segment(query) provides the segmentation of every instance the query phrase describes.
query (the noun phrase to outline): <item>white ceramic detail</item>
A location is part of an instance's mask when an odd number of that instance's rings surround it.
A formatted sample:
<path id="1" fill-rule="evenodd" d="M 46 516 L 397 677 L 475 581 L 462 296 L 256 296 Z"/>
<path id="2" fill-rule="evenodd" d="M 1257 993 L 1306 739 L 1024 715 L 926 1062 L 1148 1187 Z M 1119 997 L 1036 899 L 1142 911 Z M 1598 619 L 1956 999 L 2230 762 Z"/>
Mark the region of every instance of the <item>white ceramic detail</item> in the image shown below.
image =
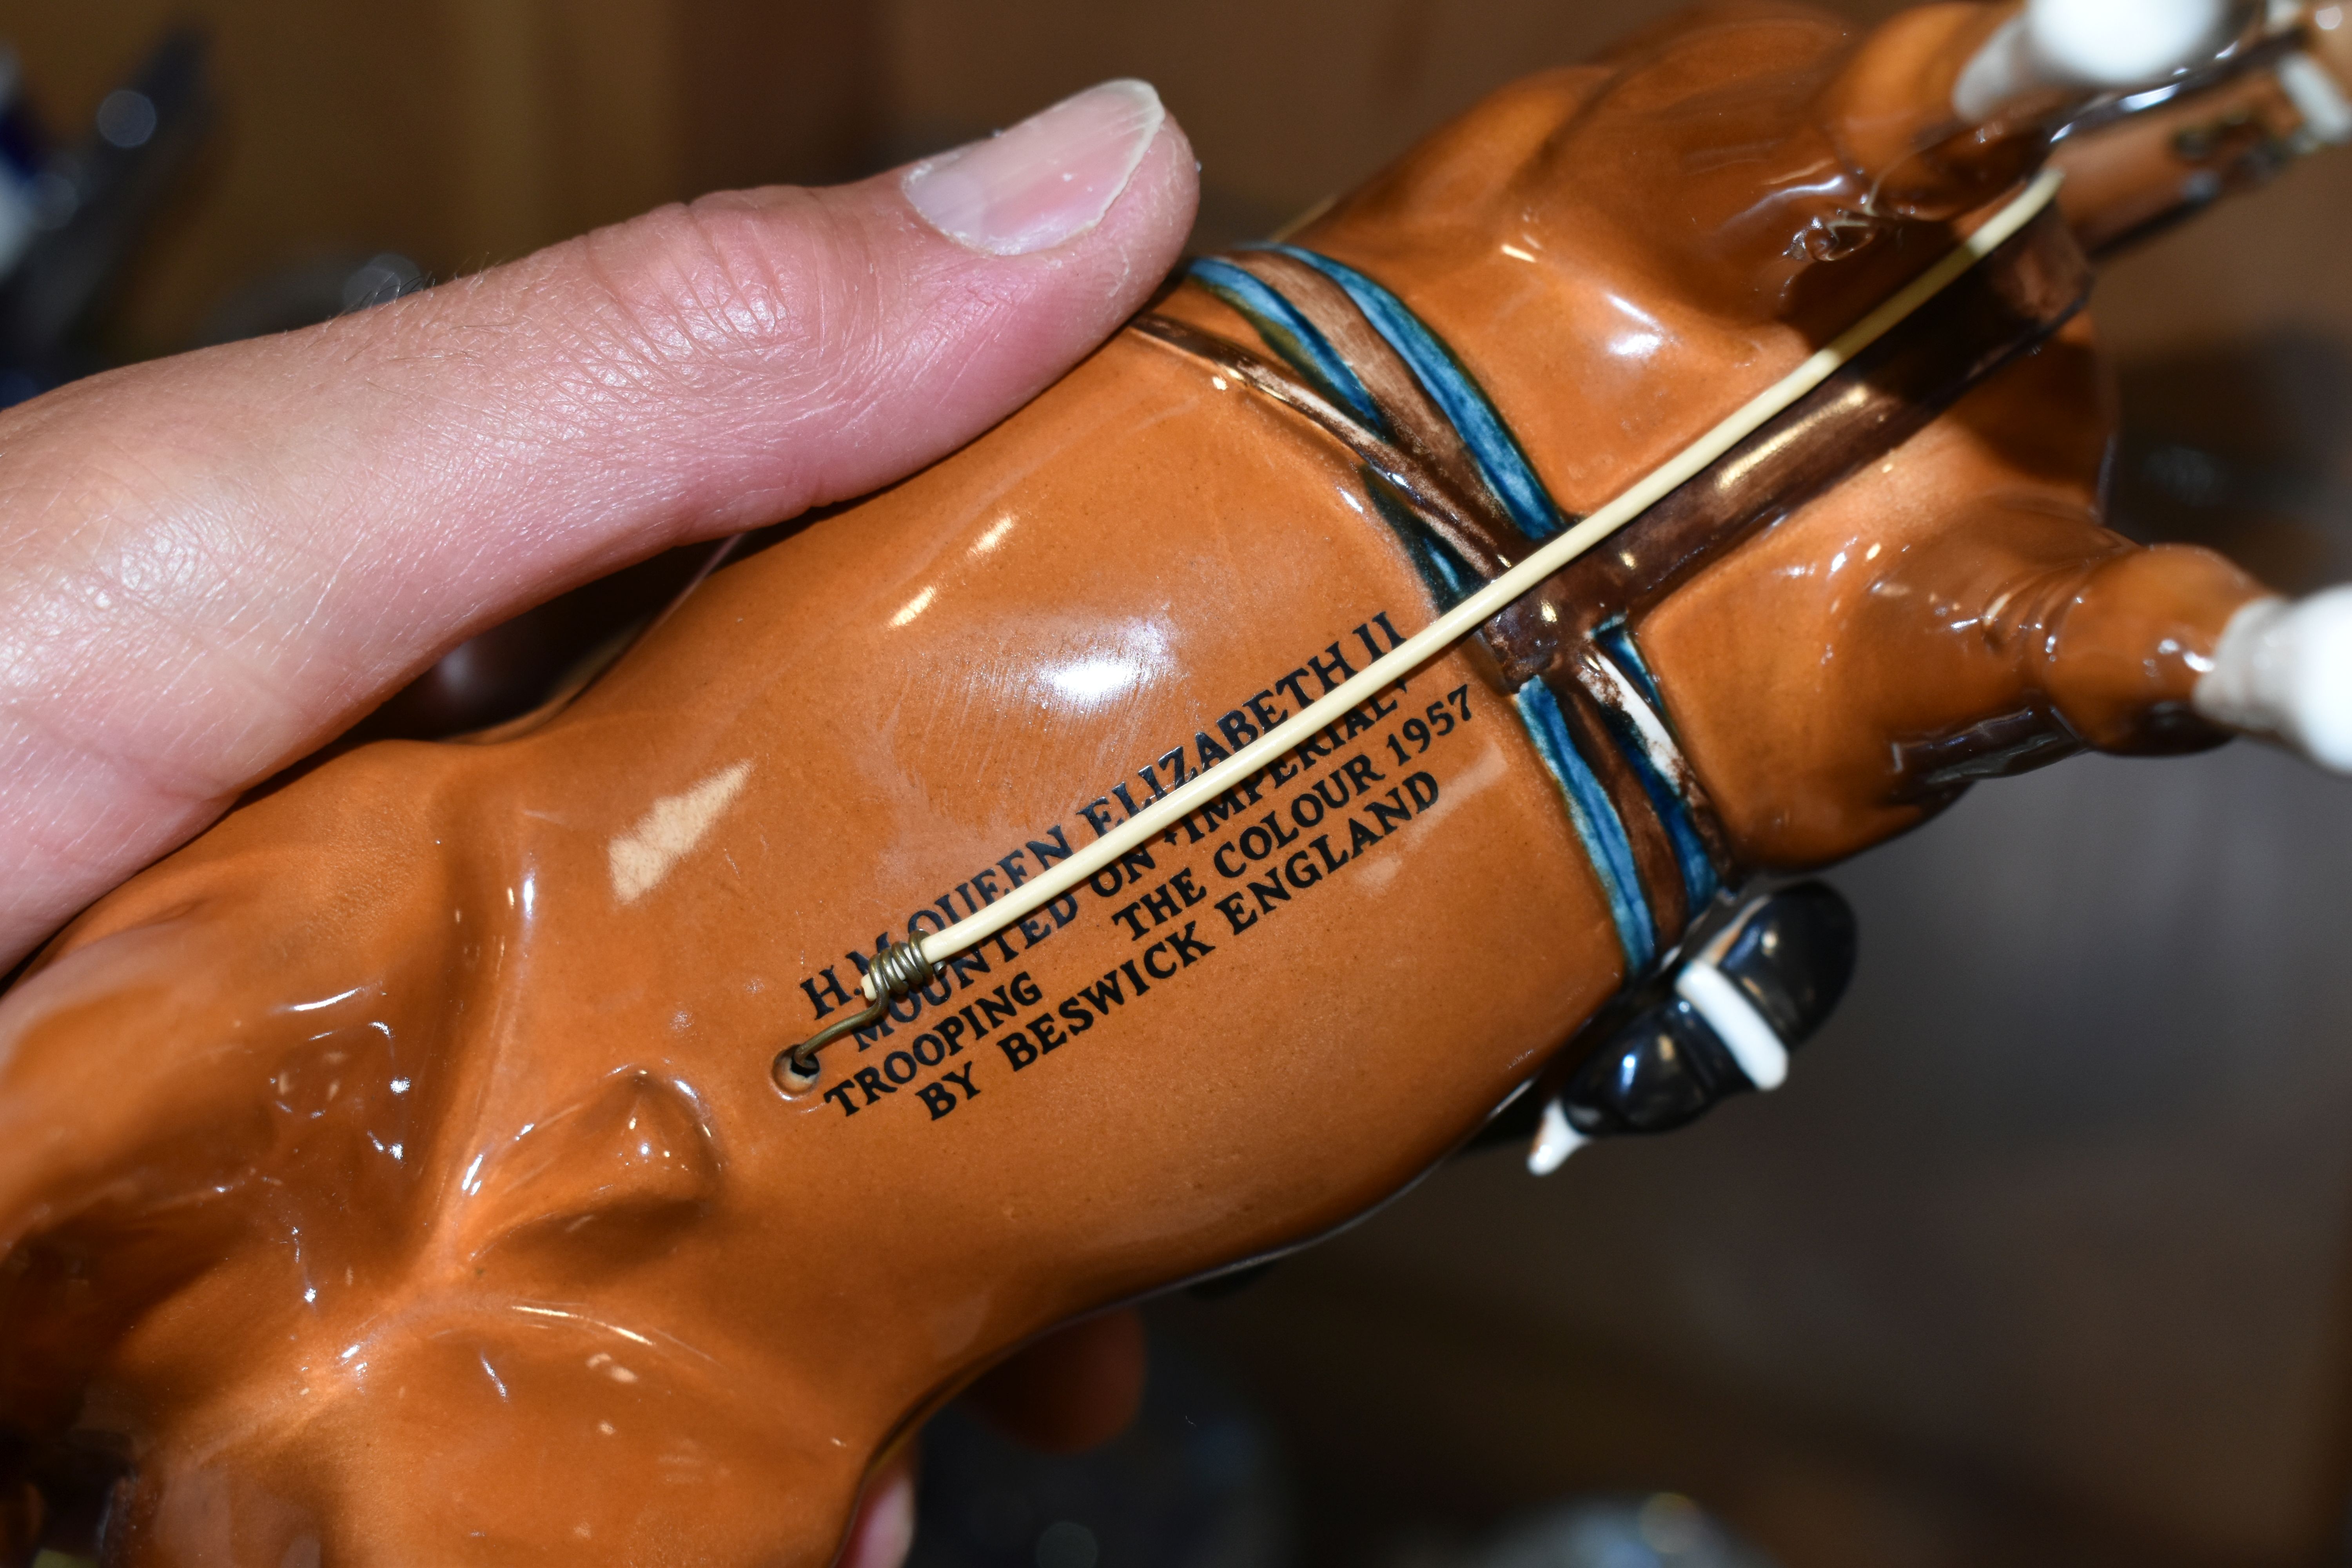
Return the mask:
<path id="1" fill-rule="evenodd" d="M 2229 728 L 2280 740 L 2333 772 L 2352 772 L 2352 586 L 2338 586 L 2295 603 L 2271 597 L 2247 605 L 2232 617 L 2217 646 L 2211 668 L 2200 679 L 2191 698 L 2202 716 Z"/>
<path id="2" fill-rule="evenodd" d="M 1547 1175 L 1559 1169 L 1574 1152 L 1590 1141 L 1578 1131 L 1567 1118 L 1560 1101 L 1555 1099 L 1547 1103 L 1538 1132 L 1530 1147 L 1527 1161 L 1529 1173 L 1538 1176 Z"/>
<path id="3" fill-rule="evenodd" d="M 1773 1028 L 1730 981 L 1710 963 L 1693 961 L 1677 974 L 1675 989 L 1713 1028 L 1744 1072 L 1759 1090 L 1775 1089 L 1787 1079 L 1790 1054 Z"/>
<path id="4" fill-rule="evenodd" d="M 2017 97 L 2056 89 L 2102 90 L 2153 84 L 2211 53 L 2221 41 L 2228 7 L 2219 0 L 2030 0 L 2025 11 L 1997 32 L 1960 72 L 1953 90 L 1953 109 L 1965 122 L 1980 123 Z"/>

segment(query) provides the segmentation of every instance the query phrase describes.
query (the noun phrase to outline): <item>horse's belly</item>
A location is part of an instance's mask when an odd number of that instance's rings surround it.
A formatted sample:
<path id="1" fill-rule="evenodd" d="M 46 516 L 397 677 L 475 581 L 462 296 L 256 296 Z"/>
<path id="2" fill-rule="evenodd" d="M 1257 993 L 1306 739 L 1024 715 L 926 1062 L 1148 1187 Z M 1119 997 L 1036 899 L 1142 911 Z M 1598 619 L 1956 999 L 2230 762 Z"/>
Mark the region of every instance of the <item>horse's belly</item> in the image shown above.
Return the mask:
<path id="1" fill-rule="evenodd" d="M 828 1047 L 816 1088 L 787 1099 L 770 1079 L 772 1057 L 852 1005 L 856 959 L 981 908 L 1313 698 L 1432 616 L 1420 577 L 1320 437 L 1150 346 L 1123 341 L 965 454 L 716 578 L 577 705 L 541 731 L 492 747 L 367 749 L 257 804 L 94 913 L 77 942 L 164 913 L 216 927 L 201 990 L 260 1100 L 316 1079 L 325 1108 L 296 1143 L 231 1117 L 185 1126 L 164 1072 L 151 1122 L 178 1140 L 247 1137 L 266 1181 L 189 1201 L 251 1207 L 223 1260 L 152 1306 L 102 1373 L 137 1412 L 160 1552 L 179 1552 L 176 1467 L 233 1463 L 352 1559 L 520 1560 L 550 1542 L 627 1562 L 649 1542 L 700 1542 L 717 1556 L 814 1560 L 832 1548 L 870 1457 L 929 1399 L 1055 1321 L 1320 1233 L 1391 1194 L 1476 1125 L 1621 980 L 1612 917 L 1517 712 L 1464 653 L 1444 658 L 1072 896 L 958 957 L 881 1026 Z M 159 1047 L 118 1019 L 105 1048 L 147 1059 Z M 692 1452 L 700 1484 L 643 1479 Z M 213 887 L 192 916 L 174 887 Z"/>
<path id="2" fill-rule="evenodd" d="M 769 1082 L 771 1057 L 847 1007 L 858 953 L 942 928 L 1055 861 L 1430 619 L 1425 591 L 1382 522 L 1357 509 L 1357 476 L 1301 427 L 1145 346 L 1119 343 L 972 451 L 723 575 L 542 744 L 565 762 L 540 769 L 563 832 L 548 839 L 539 897 L 572 917 L 532 984 L 568 1024 L 511 1048 L 675 1062 L 711 1106 L 747 1225 L 774 1228 L 796 1290 L 856 1303 L 865 1331 L 953 1359 L 1013 1342 L 1050 1320 L 1319 1231 L 1391 1192 L 1475 1125 L 1620 979 L 1613 928 L 1559 799 L 1511 707 L 1461 654 L 1429 667 L 1293 759 L 1066 900 L 972 951 L 877 1030 L 829 1047 L 819 1089 L 788 1101 Z M 629 756 L 606 781 L 590 759 Z"/>

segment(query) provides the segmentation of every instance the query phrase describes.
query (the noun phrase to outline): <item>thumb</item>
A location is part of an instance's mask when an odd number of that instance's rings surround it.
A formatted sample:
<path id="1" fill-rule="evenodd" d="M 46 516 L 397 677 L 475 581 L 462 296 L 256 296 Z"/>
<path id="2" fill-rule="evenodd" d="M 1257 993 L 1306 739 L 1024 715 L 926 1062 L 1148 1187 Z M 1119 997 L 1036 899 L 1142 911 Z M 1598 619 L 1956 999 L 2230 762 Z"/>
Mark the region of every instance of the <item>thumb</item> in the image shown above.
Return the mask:
<path id="1" fill-rule="evenodd" d="M 307 331 L 162 361 L 77 383 L 0 416 L 0 965 L 126 874 L 197 831 L 242 790 L 333 734 L 451 645 L 563 589 L 674 544 L 767 522 L 887 484 L 964 443 L 1049 384 L 1136 310 L 1175 259 L 1196 204 L 1190 148 L 1149 85 L 1122 80 L 1093 89 L 989 140 L 846 188 L 754 190 L 667 208 L 463 280 Z"/>

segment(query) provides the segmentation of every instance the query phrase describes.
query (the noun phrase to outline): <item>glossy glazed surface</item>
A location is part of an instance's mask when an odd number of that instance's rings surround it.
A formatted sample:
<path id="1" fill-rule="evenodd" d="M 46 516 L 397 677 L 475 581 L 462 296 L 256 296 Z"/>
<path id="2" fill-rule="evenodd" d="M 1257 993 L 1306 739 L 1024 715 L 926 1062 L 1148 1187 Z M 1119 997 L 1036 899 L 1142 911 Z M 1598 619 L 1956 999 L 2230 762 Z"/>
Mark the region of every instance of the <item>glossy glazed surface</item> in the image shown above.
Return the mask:
<path id="1" fill-rule="evenodd" d="M 1431 593 L 1344 443 L 1202 361 L 1131 332 L 954 459 L 717 575 L 599 685 L 542 726 L 491 744 L 367 746 L 251 805 L 79 921 L 0 1010 L 0 1421 L 47 1446 L 77 1430 L 130 1461 L 107 1545 L 121 1563 L 824 1563 L 876 1458 L 960 1384 L 1055 1321 L 1317 1235 L 1389 1195 L 1470 1131 L 1628 978 L 1608 901 L 1496 658 L 1467 646 L 1096 888 L 978 951 L 793 1100 L 770 1086 L 769 1058 L 849 1000 L 857 957 L 965 914 L 1428 620 Z M 2031 127 L 1946 155 L 1948 83 L 1921 61 L 1995 14 L 1952 5 L 1903 18 L 1868 47 L 1814 13 L 1720 8 L 1498 95 L 1296 239 L 1392 289 L 1484 387 L 1559 509 L 1588 511 L 1776 376 L 1952 242 L 1947 225 L 2036 155 Z M 2095 521 L 2108 400 L 2080 321 L 1789 516 L 1765 516 L 1624 610 L 1738 873 L 1845 856 L 1920 820 L 1971 778 L 2087 744 L 2155 750 L 2216 739 L 2183 714 L 2199 658 L 2254 585 L 2208 553 L 2132 548 Z M 1248 348 L 1249 321 L 1190 288 L 1162 303 L 1169 319 Z M 1900 211 L 1857 193 L 1901 168 Z"/>

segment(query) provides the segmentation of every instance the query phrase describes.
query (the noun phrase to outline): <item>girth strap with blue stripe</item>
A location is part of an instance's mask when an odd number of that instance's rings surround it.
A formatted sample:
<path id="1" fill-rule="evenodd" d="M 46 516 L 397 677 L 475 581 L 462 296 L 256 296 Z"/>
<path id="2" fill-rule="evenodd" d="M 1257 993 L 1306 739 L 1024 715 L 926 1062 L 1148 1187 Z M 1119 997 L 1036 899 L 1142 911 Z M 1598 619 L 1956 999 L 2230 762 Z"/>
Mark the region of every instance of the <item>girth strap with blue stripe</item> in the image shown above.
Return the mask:
<path id="1" fill-rule="evenodd" d="M 1369 499 L 1397 534 L 1440 607 L 1448 607 L 1570 524 L 1492 402 L 1440 337 L 1379 282 L 1335 260 L 1293 246 L 1271 246 L 1192 262 L 1189 278 L 1245 318 L 1276 361 L 1160 315 L 1139 319 L 1138 328 L 1164 342 L 1213 362 L 1319 423 L 1358 455 Z M 1560 638 L 1535 618 L 1504 616 L 1485 629 L 1522 723 L 1559 789 L 1568 818 L 1605 892 L 1630 979 L 1649 970 L 1675 942 L 1728 869 L 1719 831 L 1664 717 L 1655 687 L 1621 616 L 1585 637 Z"/>

